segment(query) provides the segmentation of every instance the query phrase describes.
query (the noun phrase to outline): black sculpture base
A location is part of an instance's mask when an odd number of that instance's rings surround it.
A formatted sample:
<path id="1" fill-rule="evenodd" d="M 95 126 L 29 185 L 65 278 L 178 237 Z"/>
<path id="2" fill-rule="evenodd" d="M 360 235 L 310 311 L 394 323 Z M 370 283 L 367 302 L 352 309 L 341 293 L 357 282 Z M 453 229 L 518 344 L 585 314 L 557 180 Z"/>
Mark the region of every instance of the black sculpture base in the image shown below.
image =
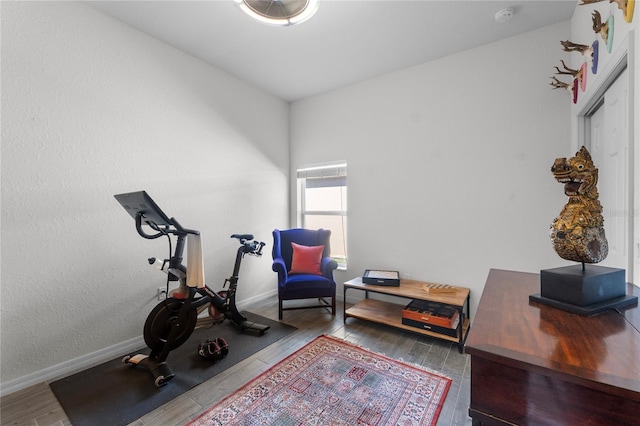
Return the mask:
<path id="1" fill-rule="evenodd" d="M 593 265 L 578 265 L 542 270 L 540 276 L 541 292 L 530 296 L 531 300 L 582 315 L 593 315 L 609 309 L 620 308 L 636 304 L 638 300 L 637 296 L 626 296 L 625 269 L 612 268 Z"/>
<path id="2" fill-rule="evenodd" d="M 540 274 L 540 293 L 542 297 L 557 300 L 562 302 L 580 306 L 586 306 L 626 295 L 625 270 L 592 265 L 585 265 L 577 264 L 571 266 L 542 270 Z"/>
<path id="3" fill-rule="evenodd" d="M 585 316 L 591 316 L 612 309 L 621 309 L 630 306 L 634 306 L 638 304 L 638 296 L 625 296 L 619 297 L 602 302 L 586 306 L 579 306 L 543 297 L 539 293 L 528 296 L 530 301 L 538 302 L 556 308 L 573 313 Z"/>

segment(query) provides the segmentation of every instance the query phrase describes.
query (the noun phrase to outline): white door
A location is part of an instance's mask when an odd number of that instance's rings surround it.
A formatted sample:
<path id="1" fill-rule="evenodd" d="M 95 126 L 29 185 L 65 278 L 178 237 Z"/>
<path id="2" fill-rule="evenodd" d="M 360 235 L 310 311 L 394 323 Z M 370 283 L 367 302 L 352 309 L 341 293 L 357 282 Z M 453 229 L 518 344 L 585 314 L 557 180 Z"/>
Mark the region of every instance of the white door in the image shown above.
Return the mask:
<path id="1" fill-rule="evenodd" d="M 598 189 L 600 196 L 600 201 L 603 207 L 604 225 L 609 247 L 609 253 L 607 257 L 600 265 L 625 269 L 627 273 L 627 280 L 631 279 L 630 248 L 630 207 L 632 203 L 630 189 L 631 180 L 629 142 L 628 109 L 628 73 L 626 68 L 605 92 L 601 105 L 590 117 L 590 151 L 594 162 L 599 171 Z"/>

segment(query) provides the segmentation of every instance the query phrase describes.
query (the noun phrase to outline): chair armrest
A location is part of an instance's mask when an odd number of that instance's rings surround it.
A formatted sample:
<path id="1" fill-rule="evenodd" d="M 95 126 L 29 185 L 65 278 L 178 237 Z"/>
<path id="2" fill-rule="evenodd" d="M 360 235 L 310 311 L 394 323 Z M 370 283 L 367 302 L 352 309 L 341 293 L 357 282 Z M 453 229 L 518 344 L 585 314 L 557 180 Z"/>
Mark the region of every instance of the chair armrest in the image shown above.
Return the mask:
<path id="1" fill-rule="evenodd" d="M 329 257 L 325 257 L 322 259 L 321 266 L 321 270 L 323 273 L 325 277 L 333 279 L 333 270 L 337 269 L 338 265 L 338 263 L 334 260 Z"/>
<path id="2" fill-rule="evenodd" d="M 280 284 L 285 282 L 288 278 L 288 274 L 286 266 L 284 260 L 281 258 L 274 258 L 272 266 L 272 270 L 277 273 L 278 273 L 278 281 Z"/>

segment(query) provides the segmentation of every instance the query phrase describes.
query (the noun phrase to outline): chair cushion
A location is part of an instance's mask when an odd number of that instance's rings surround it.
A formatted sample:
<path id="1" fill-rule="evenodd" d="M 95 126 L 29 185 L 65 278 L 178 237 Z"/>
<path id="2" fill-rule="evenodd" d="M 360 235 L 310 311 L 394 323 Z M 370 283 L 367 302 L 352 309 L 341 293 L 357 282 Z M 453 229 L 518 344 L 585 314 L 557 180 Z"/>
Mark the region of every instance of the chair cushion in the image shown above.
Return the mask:
<path id="1" fill-rule="evenodd" d="M 296 299 L 318 297 L 330 297 L 335 295 L 335 285 L 333 285 L 332 281 L 321 275 L 301 274 L 294 274 L 289 276 L 286 282 L 279 286 L 279 296 L 283 299 Z"/>
<path id="2" fill-rule="evenodd" d="M 305 246 L 290 242 L 293 250 L 290 274 L 308 274 L 323 275 L 320 266 L 324 249 L 324 245 L 316 246 Z"/>

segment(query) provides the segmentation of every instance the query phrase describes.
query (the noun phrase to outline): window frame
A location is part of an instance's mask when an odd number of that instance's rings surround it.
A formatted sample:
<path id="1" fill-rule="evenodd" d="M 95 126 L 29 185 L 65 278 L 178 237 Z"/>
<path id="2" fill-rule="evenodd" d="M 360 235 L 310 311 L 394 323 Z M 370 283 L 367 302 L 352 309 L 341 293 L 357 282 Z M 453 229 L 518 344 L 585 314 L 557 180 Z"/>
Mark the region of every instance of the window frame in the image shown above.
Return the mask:
<path id="1" fill-rule="evenodd" d="M 313 188 L 344 187 L 345 191 L 348 189 L 347 180 L 347 163 L 344 161 L 341 162 L 329 163 L 301 167 L 296 170 L 297 188 L 298 201 L 297 206 L 297 225 L 302 228 L 306 228 L 306 216 L 337 216 L 342 217 L 342 238 L 344 242 L 344 256 L 331 257 L 338 262 L 338 269 L 346 270 L 348 262 L 347 237 L 346 225 L 348 217 L 348 204 L 346 198 L 344 201 L 346 205 L 342 205 L 344 195 L 341 194 L 341 198 L 340 203 L 342 208 L 338 210 L 306 210 L 306 189 Z M 309 181 L 314 181 L 315 185 L 308 185 Z M 322 181 L 328 185 L 321 185 Z M 332 235 L 336 231 L 332 229 Z"/>

